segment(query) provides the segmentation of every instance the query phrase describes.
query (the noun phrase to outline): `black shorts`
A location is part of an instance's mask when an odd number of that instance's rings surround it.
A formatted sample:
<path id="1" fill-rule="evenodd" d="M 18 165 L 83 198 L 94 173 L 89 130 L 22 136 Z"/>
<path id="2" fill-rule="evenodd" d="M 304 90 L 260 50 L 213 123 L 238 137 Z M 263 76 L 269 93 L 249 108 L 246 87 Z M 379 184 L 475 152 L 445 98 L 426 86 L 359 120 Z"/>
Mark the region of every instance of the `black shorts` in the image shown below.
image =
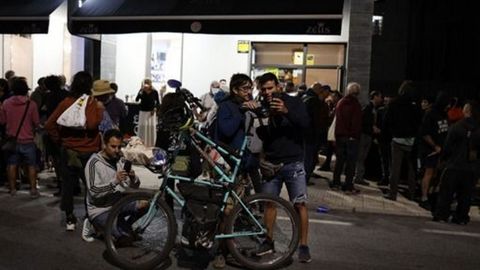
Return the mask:
<path id="1" fill-rule="evenodd" d="M 439 153 L 432 155 L 428 156 L 428 155 L 423 158 L 423 164 L 422 164 L 424 168 L 436 168 L 438 164 L 440 155 Z"/>

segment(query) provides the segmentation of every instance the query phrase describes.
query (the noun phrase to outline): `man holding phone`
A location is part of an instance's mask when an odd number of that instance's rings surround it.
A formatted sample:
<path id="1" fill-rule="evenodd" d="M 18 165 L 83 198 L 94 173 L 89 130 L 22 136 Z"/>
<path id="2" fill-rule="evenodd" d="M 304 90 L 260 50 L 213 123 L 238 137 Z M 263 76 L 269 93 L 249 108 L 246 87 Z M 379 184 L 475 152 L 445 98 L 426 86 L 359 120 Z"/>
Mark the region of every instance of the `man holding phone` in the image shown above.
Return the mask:
<path id="1" fill-rule="evenodd" d="M 86 241 L 92 241 L 91 232 L 91 223 L 97 229 L 103 230 L 107 220 L 110 209 L 122 196 L 127 187 L 134 188 L 138 188 L 140 184 L 139 179 L 131 168 L 131 162 L 123 159 L 121 153 L 122 133 L 116 129 L 106 130 L 103 137 L 104 147 L 100 152 L 92 155 L 86 165 L 85 170 L 87 189 L 87 194 L 86 199 L 88 218 L 86 218 L 83 225 L 82 238 Z"/>
<path id="2" fill-rule="evenodd" d="M 260 95 L 269 103 L 269 121 L 267 125 L 257 128 L 257 134 L 263 142 L 263 156 L 260 161 L 260 165 L 264 182 L 262 186 L 262 192 L 279 196 L 283 185 L 285 182 L 289 197 L 300 217 L 300 243 L 298 251 L 298 258 L 301 263 L 311 263 L 311 258 L 308 245 L 308 210 L 306 206 L 307 200 L 307 191 L 304 164 L 304 131 L 309 125 L 310 120 L 305 105 L 299 97 L 293 97 L 281 92 L 278 79 L 273 73 L 266 73 L 259 78 Z M 270 205 L 265 206 L 265 222 L 268 231 L 267 238 L 262 244 L 257 252 L 257 256 L 262 256 L 276 251 L 271 236 L 273 232 L 276 215 L 276 209 Z M 268 177 L 268 173 L 273 174 Z"/>

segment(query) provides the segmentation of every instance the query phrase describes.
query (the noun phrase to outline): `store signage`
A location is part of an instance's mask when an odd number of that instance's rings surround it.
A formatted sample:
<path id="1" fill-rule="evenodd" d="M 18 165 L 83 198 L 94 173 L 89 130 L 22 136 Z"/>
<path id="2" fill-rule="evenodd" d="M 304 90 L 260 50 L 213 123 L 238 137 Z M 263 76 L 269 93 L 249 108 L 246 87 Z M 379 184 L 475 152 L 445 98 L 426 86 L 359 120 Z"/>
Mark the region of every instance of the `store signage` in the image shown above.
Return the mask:
<path id="1" fill-rule="evenodd" d="M 149 32 L 170 32 L 228 34 L 298 34 L 321 35 L 340 35 L 344 0 L 295 0 L 245 0 L 241 1 L 227 0 L 143 0 L 85 1 L 80 8 L 75 0 L 69 0 L 69 30 L 74 34 Z"/>
<path id="2" fill-rule="evenodd" d="M 240 53 L 249 53 L 250 51 L 250 42 L 245 40 L 239 40 L 237 43 L 237 52 Z"/>

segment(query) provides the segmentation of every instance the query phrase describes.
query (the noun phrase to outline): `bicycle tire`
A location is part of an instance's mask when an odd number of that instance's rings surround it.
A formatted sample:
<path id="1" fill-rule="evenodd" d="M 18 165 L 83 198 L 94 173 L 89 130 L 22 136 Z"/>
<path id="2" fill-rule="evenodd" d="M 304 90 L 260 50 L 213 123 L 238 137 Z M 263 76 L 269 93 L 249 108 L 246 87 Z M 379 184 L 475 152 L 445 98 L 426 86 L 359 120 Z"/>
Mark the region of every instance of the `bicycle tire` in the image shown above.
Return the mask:
<path id="1" fill-rule="evenodd" d="M 132 224 L 147 212 L 148 207 L 143 207 L 143 212 L 137 208 L 138 202 L 144 203 L 149 202 L 153 199 L 153 194 L 145 193 L 132 193 L 119 200 L 112 208 L 108 217 L 105 230 L 105 242 L 108 259 L 115 265 L 125 269 L 151 269 L 155 267 L 168 259 L 170 253 L 174 246 L 177 233 L 177 225 L 174 215 L 172 211 L 163 200 L 156 200 L 156 211 L 151 221 L 143 231 L 133 231 Z M 128 211 L 132 205 L 136 205 L 134 213 Z M 119 218 L 124 220 L 123 225 L 116 225 Z M 137 257 L 142 259 L 145 261 L 136 261 Z M 124 239 L 128 239 L 128 241 L 120 241 Z M 123 236 L 118 237 L 119 233 Z M 124 232 L 129 229 L 128 233 Z M 149 258 L 145 258 L 148 254 Z M 124 224 L 127 224 L 127 229 Z M 163 243 L 163 246 L 158 245 Z M 131 219 L 135 221 L 128 221 Z"/>
<path id="2" fill-rule="evenodd" d="M 291 203 L 279 197 L 268 194 L 258 193 L 241 200 L 254 214 L 259 212 L 262 206 L 262 202 L 269 202 L 275 204 L 277 208 L 277 216 L 276 223 L 282 223 L 273 230 L 275 244 L 278 248 L 278 240 L 284 238 L 287 240 L 279 245 L 285 249 L 279 251 L 275 251 L 268 258 L 252 255 L 254 251 L 246 252 L 247 249 L 252 250 L 254 244 L 258 247 L 260 243 L 258 237 L 248 236 L 250 237 L 235 237 L 226 239 L 228 249 L 237 262 L 249 269 L 255 269 L 266 270 L 279 268 L 287 264 L 291 259 L 298 246 L 300 231 L 300 221 L 297 213 Z M 246 231 L 252 231 L 255 226 L 251 217 L 244 218 L 245 211 L 241 204 L 237 203 L 227 218 L 225 233 L 229 234 L 241 232 L 241 227 L 248 227 Z M 253 242 L 244 247 L 239 246 L 245 241 Z M 279 216 L 278 208 L 282 208 L 282 212 Z M 263 220 L 257 218 L 257 220 L 263 224 Z M 287 236 L 282 237 L 284 233 Z"/>

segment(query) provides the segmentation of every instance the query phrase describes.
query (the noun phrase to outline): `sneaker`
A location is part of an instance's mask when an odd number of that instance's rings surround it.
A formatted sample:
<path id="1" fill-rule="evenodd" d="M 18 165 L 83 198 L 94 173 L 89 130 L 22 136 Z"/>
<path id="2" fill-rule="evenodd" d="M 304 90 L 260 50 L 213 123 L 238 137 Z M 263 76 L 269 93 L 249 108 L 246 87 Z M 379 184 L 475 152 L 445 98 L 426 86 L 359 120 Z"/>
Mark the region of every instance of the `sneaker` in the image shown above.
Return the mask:
<path id="1" fill-rule="evenodd" d="M 219 269 L 225 268 L 226 264 L 225 258 L 222 254 L 215 256 L 214 260 L 212 265 L 213 265 L 214 268 Z"/>
<path id="2" fill-rule="evenodd" d="M 426 201 L 421 201 L 419 202 L 419 206 L 425 209 L 426 210 L 431 210 L 431 206 L 428 200 L 424 200 Z"/>
<path id="3" fill-rule="evenodd" d="M 311 256 L 309 251 L 309 247 L 305 245 L 300 245 L 298 249 L 298 256 L 299 262 L 304 263 L 309 263 L 312 261 Z"/>
<path id="4" fill-rule="evenodd" d="M 76 224 L 77 220 L 75 216 L 72 214 L 68 214 L 66 220 L 66 230 L 69 231 L 74 231 L 76 228 Z"/>
<path id="5" fill-rule="evenodd" d="M 346 195 L 356 195 L 360 193 L 360 190 L 353 188 L 345 188 L 345 190 L 344 191 Z"/>
<path id="6" fill-rule="evenodd" d="M 444 223 L 448 223 L 449 220 L 447 216 L 447 218 L 438 216 L 435 216 L 431 219 L 435 222 Z M 453 220 L 452 221 L 453 223 Z"/>
<path id="7" fill-rule="evenodd" d="M 388 194 L 384 196 L 384 198 L 392 201 L 396 201 L 397 200 L 396 196 L 389 194 Z"/>
<path id="8" fill-rule="evenodd" d="M 455 216 L 453 216 L 452 219 L 452 223 L 460 225 L 467 225 L 469 223 L 470 219 L 471 218 L 467 216 L 466 218 L 459 218 Z"/>
<path id="9" fill-rule="evenodd" d="M 40 193 L 39 193 L 38 189 L 33 189 L 35 190 L 31 190 L 30 193 L 30 197 L 33 198 L 38 198 L 40 197 Z"/>
<path id="10" fill-rule="evenodd" d="M 260 245 L 255 253 L 256 256 L 262 256 L 273 253 L 274 251 L 274 242 L 271 240 L 267 239 L 261 244 Z"/>
<path id="11" fill-rule="evenodd" d="M 356 181 L 355 184 L 366 186 L 369 186 L 370 185 L 369 182 L 368 182 L 364 180 L 359 180 L 361 181 Z"/>
<path id="12" fill-rule="evenodd" d="M 88 218 L 85 218 L 83 223 L 82 232 L 82 239 L 87 242 L 92 242 L 96 239 L 94 237 L 95 231 L 93 227 Z"/>
<path id="13" fill-rule="evenodd" d="M 332 182 L 329 184 L 330 189 L 337 191 L 339 191 L 341 188 L 341 184 Z"/>

